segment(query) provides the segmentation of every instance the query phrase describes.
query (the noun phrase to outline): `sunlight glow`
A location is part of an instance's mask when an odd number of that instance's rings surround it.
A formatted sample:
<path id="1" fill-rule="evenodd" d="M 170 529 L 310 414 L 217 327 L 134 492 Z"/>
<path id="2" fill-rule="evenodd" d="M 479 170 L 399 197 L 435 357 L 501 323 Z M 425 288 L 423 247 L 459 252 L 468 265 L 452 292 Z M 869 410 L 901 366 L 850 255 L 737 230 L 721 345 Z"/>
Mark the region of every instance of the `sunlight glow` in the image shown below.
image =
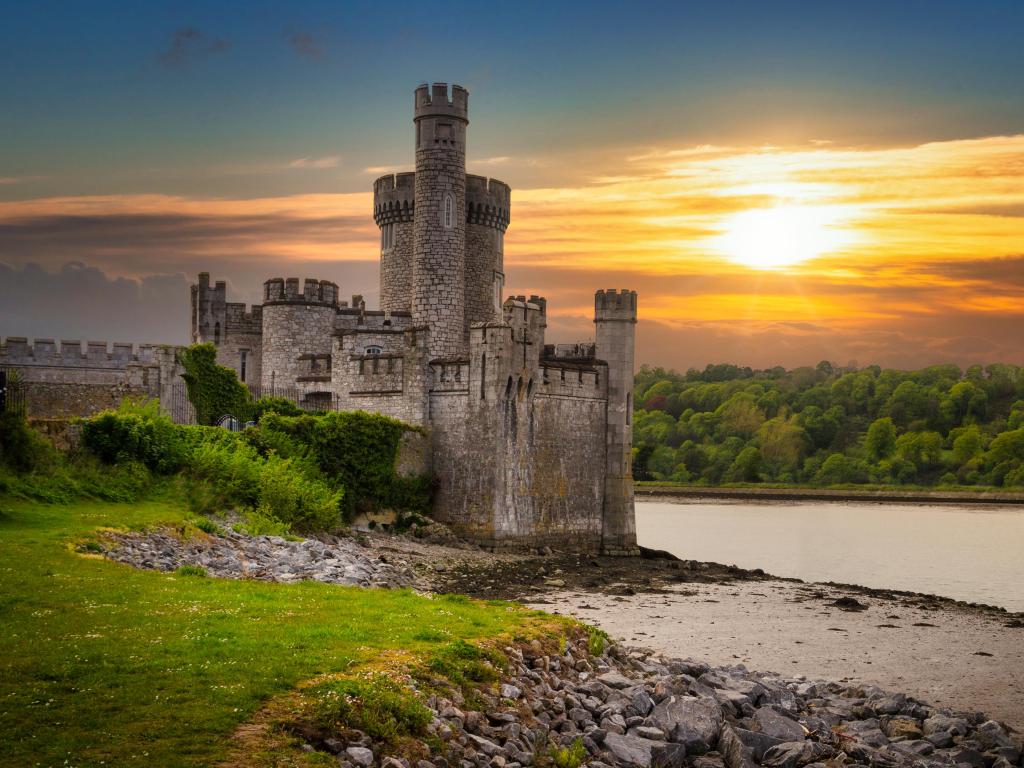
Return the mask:
<path id="1" fill-rule="evenodd" d="M 786 204 L 770 208 L 757 208 L 734 213 L 725 219 L 722 234 L 711 238 L 713 247 L 731 261 L 756 269 L 780 269 L 792 266 L 820 256 L 831 254 L 855 240 L 853 232 L 842 227 L 850 217 L 837 206 L 813 206 Z"/>

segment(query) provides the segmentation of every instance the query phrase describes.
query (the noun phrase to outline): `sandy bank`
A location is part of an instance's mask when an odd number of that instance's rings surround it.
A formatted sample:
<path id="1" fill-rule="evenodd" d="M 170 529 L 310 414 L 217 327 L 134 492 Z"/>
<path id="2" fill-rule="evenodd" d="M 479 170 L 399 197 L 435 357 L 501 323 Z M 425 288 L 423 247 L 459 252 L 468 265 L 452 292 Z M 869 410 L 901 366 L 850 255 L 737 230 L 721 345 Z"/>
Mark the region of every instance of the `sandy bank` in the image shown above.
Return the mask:
<path id="1" fill-rule="evenodd" d="M 878 489 L 761 488 L 763 487 L 733 488 L 661 485 L 639 485 L 634 489 L 638 499 L 649 497 L 666 497 L 724 499 L 746 499 L 762 501 L 774 500 L 785 501 L 801 500 L 810 501 L 862 501 L 916 503 L 962 504 L 1003 504 L 1024 505 L 1024 493 L 979 491 L 942 491 Z"/>
<path id="2" fill-rule="evenodd" d="M 571 614 L 605 629 L 614 637 L 672 655 L 694 657 L 716 665 L 742 663 L 752 669 L 856 683 L 869 683 L 908 693 L 939 706 L 984 711 L 1018 729 L 1024 729 L 1024 627 L 1006 625 L 1021 623 L 1009 617 L 952 604 L 930 604 L 915 597 L 880 597 L 836 587 L 768 579 L 760 582 L 741 581 L 729 584 L 679 584 L 655 593 L 612 595 L 591 591 L 562 591 L 527 602 L 539 608 Z M 845 611 L 831 605 L 838 598 L 851 595 L 868 608 L 864 611 Z"/>

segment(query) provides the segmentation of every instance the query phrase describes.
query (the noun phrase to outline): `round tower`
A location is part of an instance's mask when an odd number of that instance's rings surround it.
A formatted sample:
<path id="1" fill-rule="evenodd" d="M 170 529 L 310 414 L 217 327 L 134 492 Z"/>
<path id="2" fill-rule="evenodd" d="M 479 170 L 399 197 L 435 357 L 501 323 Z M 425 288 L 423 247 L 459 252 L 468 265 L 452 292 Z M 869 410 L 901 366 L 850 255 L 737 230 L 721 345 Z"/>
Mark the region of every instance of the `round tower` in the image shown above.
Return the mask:
<path id="1" fill-rule="evenodd" d="M 391 312 L 410 312 L 412 303 L 413 243 L 413 227 L 415 204 L 415 174 L 410 172 L 382 176 L 374 184 L 374 218 L 381 231 L 380 274 L 380 309 Z"/>
<path id="2" fill-rule="evenodd" d="M 415 213 L 413 228 L 412 310 L 414 322 L 429 325 L 429 352 L 432 358 L 465 357 L 468 347 L 465 302 L 466 192 L 465 151 L 468 120 L 468 91 L 454 84 L 450 96 L 447 84 L 435 83 L 431 88 L 424 84 L 415 90 L 414 119 L 416 132 Z"/>
<path id="3" fill-rule="evenodd" d="M 338 286 L 330 281 L 307 278 L 301 287 L 298 278 L 273 278 L 264 282 L 264 301 L 262 311 L 262 353 L 261 382 L 263 393 L 269 395 L 275 390 L 297 387 L 304 390 L 323 389 L 325 379 L 329 382 L 331 344 L 338 297 Z"/>
<path id="4" fill-rule="evenodd" d="M 490 321 L 500 317 L 503 300 L 504 272 L 503 262 L 504 250 L 504 234 L 510 219 L 510 187 L 500 180 L 469 174 L 466 178 L 467 218 L 465 267 L 465 317 L 467 324 Z"/>

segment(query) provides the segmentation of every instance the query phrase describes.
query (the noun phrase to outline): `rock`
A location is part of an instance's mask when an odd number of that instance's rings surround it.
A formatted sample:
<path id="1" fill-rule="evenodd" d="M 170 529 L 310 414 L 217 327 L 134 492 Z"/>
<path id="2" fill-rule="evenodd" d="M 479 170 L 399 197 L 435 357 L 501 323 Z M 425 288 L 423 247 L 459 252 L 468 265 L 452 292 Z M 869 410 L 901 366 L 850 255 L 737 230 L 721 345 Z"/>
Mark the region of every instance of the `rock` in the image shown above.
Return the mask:
<path id="1" fill-rule="evenodd" d="M 468 734 L 469 741 L 480 751 L 490 757 L 501 754 L 503 750 L 498 744 L 484 737 L 474 734 Z"/>
<path id="2" fill-rule="evenodd" d="M 608 733 L 604 741 L 603 747 L 608 751 L 616 762 L 629 766 L 641 766 L 641 768 L 649 768 L 652 763 L 651 749 L 659 743 L 633 735 L 625 735 L 614 733 Z"/>
<path id="3" fill-rule="evenodd" d="M 332 737 L 327 737 L 322 741 L 326 750 L 333 754 L 339 754 L 345 750 L 345 743 L 340 739 Z"/>
<path id="4" fill-rule="evenodd" d="M 761 761 L 761 765 L 767 768 L 797 768 L 824 759 L 828 759 L 836 755 L 836 751 L 826 745 L 805 740 L 796 742 L 786 742 L 773 747 L 766 752 Z"/>
<path id="5" fill-rule="evenodd" d="M 926 719 L 923 724 L 923 734 L 927 736 L 937 733 L 946 732 L 953 736 L 965 736 L 969 731 L 969 725 L 965 719 L 938 714 Z"/>
<path id="6" fill-rule="evenodd" d="M 623 689 L 631 687 L 636 684 L 634 681 L 618 672 L 612 671 L 597 676 L 597 681 L 613 689 Z"/>
<path id="7" fill-rule="evenodd" d="M 930 743 L 935 747 L 941 749 L 949 747 L 954 744 L 953 736 L 948 732 L 943 731 L 926 735 L 924 739 Z"/>
<path id="8" fill-rule="evenodd" d="M 720 758 L 722 757 L 712 754 L 698 757 L 693 760 L 693 768 L 725 768 L 724 761 Z"/>
<path id="9" fill-rule="evenodd" d="M 971 768 L 987 768 L 989 762 L 982 753 L 974 749 L 967 747 L 961 746 L 952 750 L 948 753 L 950 761 L 959 765 L 971 766 Z"/>
<path id="10" fill-rule="evenodd" d="M 673 743 L 661 743 L 651 748 L 651 753 L 652 765 L 658 768 L 681 768 L 686 754 L 684 745 Z"/>
<path id="11" fill-rule="evenodd" d="M 372 765 L 374 761 L 374 755 L 371 749 L 360 747 L 349 747 L 344 751 L 348 758 L 356 765 L 365 768 Z"/>
<path id="12" fill-rule="evenodd" d="M 646 716 L 654 709 L 655 703 L 646 691 L 640 690 L 633 698 L 629 706 L 640 716 Z"/>
<path id="13" fill-rule="evenodd" d="M 650 716 L 650 721 L 668 735 L 671 741 L 683 744 L 688 755 L 701 755 L 713 749 L 717 741 L 723 719 L 720 707 L 713 699 L 671 696 L 656 706 Z"/>
<path id="14" fill-rule="evenodd" d="M 763 734 L 787 742 L 800 741 L 805 738 L 804 728 L 797 722 L 780 714 L 770 707 L 761 707 L 755 713 L 753 719 Z"/>
<path id="15" fill-rule="evenodd" d="M 722 728 L 719 738 L 717 748 L 727 768 L 756 768 L 751 748 L 747 747 L 730 726 L 726 725 Z"/>
<path id="16" fill-rule="evenodd" d="M 785 742 L 779 739 L 774 738 L 762 733 L 738 728 L 731 729 L 740 739 L 746 747 L 750 749 L 752 756 L 754 760 L 760 762 L 765 752 L 771 748 Z"/>
<path id="17" fill-rule="evenodd" d="M 882 730 L 887 737 L 893 740 L 921 739 L 923 733 L 917 721 L 911 718 L 905 717 L 894 717 L 883 723 Z"/>
<path id="18" fill-rule="evenodd" d="M 664 741 L 666 737 L 665 733 L 661 729 L 651 726 L 647 726 L 639 725 L 632 730 L 631 733 L 640 737 L 651 740 Z"/>
<path id="19" fill-rule="evenodd" d="M 518 699 L 523 694 L 519 687 L 509 684 L 502 684 L 500 687 L 500 694 L 502 698 L 511 699 Z"/>

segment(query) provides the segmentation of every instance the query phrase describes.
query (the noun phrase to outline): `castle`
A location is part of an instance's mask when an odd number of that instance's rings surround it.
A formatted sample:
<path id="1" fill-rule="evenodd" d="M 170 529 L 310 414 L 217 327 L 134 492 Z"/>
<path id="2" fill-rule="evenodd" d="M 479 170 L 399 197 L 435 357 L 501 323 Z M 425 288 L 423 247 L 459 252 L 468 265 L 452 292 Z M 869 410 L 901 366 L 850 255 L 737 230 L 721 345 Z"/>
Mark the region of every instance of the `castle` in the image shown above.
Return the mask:
<path id="1" fill-rule="evenodd" d="M 227 302 L 225 282 L 211 283 L 205 272 L 192 288 L 192 341 L 215 343 L 219 361 L 266 394 L 285 387 L 298 389 L 305 404 L 379 412 L 428 429 L 431 470 L 438 480 L 434 515 L 464 535 L 492 548 L 553 545 L 585 551 L 636 553 L 631 462 L 631 418 L 637 297 L 635 291 L 598 290 L 595 297 L 596 343 L 546 345 L 547 301 L 539 296 L 502 298 L 504 285 L 503 240 L 510 221 L 510 187 L 502 181 L 466 174 L 468 91 L 439 83 L 415 89 L 415 171 L 384 176 L 374 182 L 374 218 L 380 229 L 380 309 L 368 309 L 360 295 L 342 302 L 335 282 L 276 278 L 265 281 L 262 306 Z"/>

